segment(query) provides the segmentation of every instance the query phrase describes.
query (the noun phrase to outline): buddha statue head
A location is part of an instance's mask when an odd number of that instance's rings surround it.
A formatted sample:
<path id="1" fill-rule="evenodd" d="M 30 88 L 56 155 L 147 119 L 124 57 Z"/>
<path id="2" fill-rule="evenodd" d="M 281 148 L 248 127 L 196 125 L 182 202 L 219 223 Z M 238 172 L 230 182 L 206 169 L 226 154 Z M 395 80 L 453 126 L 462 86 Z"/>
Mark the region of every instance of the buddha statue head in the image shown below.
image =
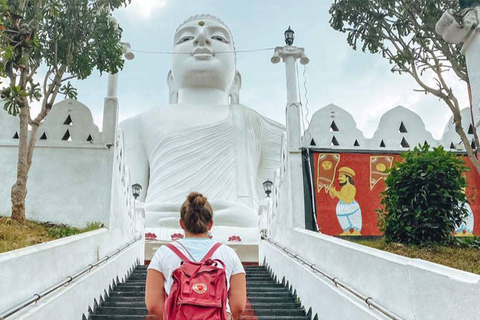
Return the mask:
<path id="1" fill-rule="evenodd" d="M 238 103 L 238 96 L 241 85 L 241 77 L 236 68 L 236 59 L 235 48 L 232 35 L 227 26 L 219 19 L 211 15 L 195 15 L 184 21 L 175 32 L 174 39 L 172 68 L 168 75 L 168 83 L 170 90 L 170 103 L 174 104 L 178 102 L 179 91 L 186 88 L 191 89 L 212 90 L 219 91 L 230 97 L 230 103 Z"/>

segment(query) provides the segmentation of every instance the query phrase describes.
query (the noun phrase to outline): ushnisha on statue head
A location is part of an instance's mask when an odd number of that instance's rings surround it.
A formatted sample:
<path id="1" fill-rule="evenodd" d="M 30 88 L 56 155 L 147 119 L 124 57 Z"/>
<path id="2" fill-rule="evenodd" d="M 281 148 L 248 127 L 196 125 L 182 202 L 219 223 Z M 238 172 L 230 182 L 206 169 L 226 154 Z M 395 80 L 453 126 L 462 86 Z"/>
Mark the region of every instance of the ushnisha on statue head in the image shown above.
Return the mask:
<path id="1" fill-rule="evenodd" d="M 241 86 L 241 75 L 236 69 L 236 53 L 232 34 L 224 22 L 212 15 L 196 15 L 185 20 L 177 29 L 174 36 L 172 67 L 168 74 L 168 84 L 170 91 L 170 104 L 178 104 L 178 96 L 180 89 L 191 88 L 224 91 L 230 98 L 230 103 L 239 104 L 239 93 Z"/>

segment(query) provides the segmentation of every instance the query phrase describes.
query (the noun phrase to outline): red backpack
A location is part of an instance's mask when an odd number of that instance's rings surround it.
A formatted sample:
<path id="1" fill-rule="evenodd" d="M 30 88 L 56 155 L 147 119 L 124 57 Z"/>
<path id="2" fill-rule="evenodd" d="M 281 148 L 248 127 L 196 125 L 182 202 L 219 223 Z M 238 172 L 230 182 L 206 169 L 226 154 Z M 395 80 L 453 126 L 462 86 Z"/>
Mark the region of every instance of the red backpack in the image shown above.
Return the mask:
<path id="1" fill-rule="evenodd" d="M 170 292 L 165 302 L 164 320 L 226 320 L 227 286 L 225 268 L 225 264 L 218 259 L 212 260 L 211 257 L 222 243 L 216 243 L 199 263 L 190 260 L 174 245 L 169 243 L 166 246 L 176 254 L 182 261 L 181 265 L 172 272 L 173 283 L 171 287 Z M 219 264 L 223 267 L 219 269 Z"/>

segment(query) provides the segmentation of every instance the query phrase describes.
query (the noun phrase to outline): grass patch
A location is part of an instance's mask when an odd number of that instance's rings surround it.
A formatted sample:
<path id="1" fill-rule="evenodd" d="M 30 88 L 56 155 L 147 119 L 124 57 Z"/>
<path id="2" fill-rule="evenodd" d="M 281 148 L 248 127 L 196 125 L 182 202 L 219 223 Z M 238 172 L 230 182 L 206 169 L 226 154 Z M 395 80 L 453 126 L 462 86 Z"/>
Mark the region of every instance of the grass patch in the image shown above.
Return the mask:
<path id="1" fill-rule="evenodd" d="M 451 246 L 431 246 L 425 247 L 411 246 L 395 243 L 387 244 L 382 237 L 375 239 L 345 239 L 359 244 L 389 252 L 411 258 L 420 259 L 440 264 L 476 274 L 480 274 L 480 238 L 457 238 Z"/>
<path id="2" fill-rule="evenodd" d="M 86 227 L 81 229 L 62 224 L 62 225 L 53 224 L 48 222 L 44 223 L 33 221 L 28 221 L 24 224 L 21 224 L 14 220 L 8 217 L 0 217 L 0 253 L 9 251 L 37 244 L 65 237 L 98 229 L 103 227 L 103 223 L 95 222 L 88 223 Z"/>

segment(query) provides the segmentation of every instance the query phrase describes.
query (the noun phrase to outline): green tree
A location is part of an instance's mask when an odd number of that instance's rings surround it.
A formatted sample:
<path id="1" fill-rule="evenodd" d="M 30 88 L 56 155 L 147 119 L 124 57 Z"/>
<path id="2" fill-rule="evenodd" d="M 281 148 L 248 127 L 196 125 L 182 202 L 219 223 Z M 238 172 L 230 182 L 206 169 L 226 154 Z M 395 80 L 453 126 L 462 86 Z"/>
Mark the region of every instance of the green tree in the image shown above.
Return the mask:
<path id="1" fill-rule="evenodd" d="M 448 9 L 454 9 L 459 10 L 459 0 L 335 0 L 330 9 L 331 18 L 330 25 L 336 30 L 347 33 L 347 42 L 355 50 L 360 46 L 363 52 L 367 51 L 373 54 L 380 54 L 393 65 L 391 71 L 400 74 L 409 74 L 421 88 L 415 91 L 432 94 L 444 102 L 452 112 L 456 130 L 476 170 L 480 175 L 480 164 L 463 128 L 459 102 L 452 89 L 450 83 L 459 79 L 469 84 L 464 55 L 461 54 L 461 46 L 447 43 L 435 31 L 436 24 L 444 12 Z M 462 4 L 463 10 L 473 10 L 467 6 L 474 6 L 479 0 L 463 0 Z M 477 133 L 473 124 L 476 149 L 480 145 Z M 447 72 L 453 72 L 455 76 L 453 81 L 445 76 Z M 429 84 L 433 77 L 435 84 Z"/>
<path id="2" fill-rule="evenodd" d="M 38 129 L 47 116 L 60 92 L 72 98 L 76 98 L 76 91 L 67 80 L 74 79 L 86 79 L 95 68 L 101 72 L 117 73 L 123 66 L 122 47 L 120 42 L 121 32 L 111 13 L 115 9 L 128 4 L 131 0 L 0 0 L 0 76 L 7 79 L 1 90 L 1 97 L 4 101 L 4 108 L 12 115 L 19 115 L 20 121 L 17 172 L 17 179 L 11 190 L 12 218 L 21 222 L 25 221 L 25 201 L 27 193 L 27 180 L 36 142 Z M 40 101 L 41 107 L 39 114 L 32 118 L 29 105 L 35 100 Z M 47 71 L 42 75 L 43 83 L 37 83 L 34 78 L 41 66 Z"/>
<path id="3" fill-rule="evenodd" d="M 381 228 L 384 233 L 387 242 L 395 242 L 418 245 L 427 244 L 439 244 L 446 243 L 453 235 L 454 231 L 466 217 L 468 213 L 464 204 L 467 200 L 463 190 L 467 186 L 465 178 L 462 174 L 467 169 L 462 159 L 440 147 L 430 150 L 430 146 L 424 145 L 402 155 L 403 161 L 398 163 L 390 170 L 390 174 L 385 181 L 386 189 L 382 194 L 382 203 L 385 207 L 381 212 Z"/>

